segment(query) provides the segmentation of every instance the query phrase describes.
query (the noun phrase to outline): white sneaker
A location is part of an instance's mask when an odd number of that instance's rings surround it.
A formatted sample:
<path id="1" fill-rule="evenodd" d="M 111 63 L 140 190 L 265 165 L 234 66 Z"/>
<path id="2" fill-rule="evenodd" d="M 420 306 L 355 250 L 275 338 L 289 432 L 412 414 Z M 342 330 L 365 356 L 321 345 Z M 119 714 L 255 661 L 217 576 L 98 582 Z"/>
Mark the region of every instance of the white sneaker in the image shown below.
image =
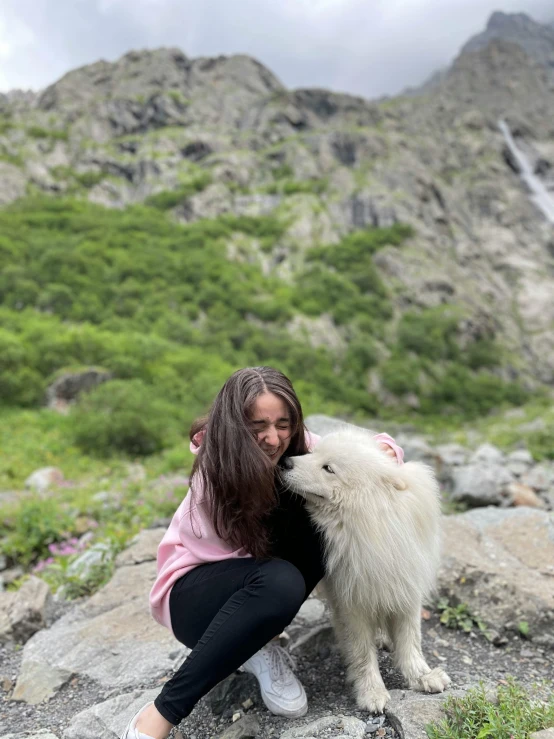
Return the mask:
<path id="1" fill-rule="evenodd" d="M 308 709 L 307 698 L 304 688 L 291 669 L 296 666 L 289 653 L 276 643 L 272 642 L 262 648 L 242 665 L 243 670 L 255 675 L 259 682 L 263 701 L 269 710 L 274 714 L 294 718 L 305 715 Z"/>
<path id="2" fill-rule="evenodd" d="M 140 715 L 144 709 L 153 704 L 153 700 L 143 706 L 132 718 L 127 725 L 127 726 L 120 739 L 154 739 L 150 736 L 138 731 L 136 728 L 136 724 Z"/>

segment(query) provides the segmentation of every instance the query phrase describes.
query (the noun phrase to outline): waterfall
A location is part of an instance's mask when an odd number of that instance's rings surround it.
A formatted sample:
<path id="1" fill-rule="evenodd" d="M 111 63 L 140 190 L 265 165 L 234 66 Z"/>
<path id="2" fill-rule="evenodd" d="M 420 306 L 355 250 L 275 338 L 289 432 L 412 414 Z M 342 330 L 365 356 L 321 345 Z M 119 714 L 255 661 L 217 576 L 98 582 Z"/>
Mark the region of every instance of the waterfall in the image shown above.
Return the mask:
<path id="1" fill-rule="evenodd" d="M 520 175 L 531 193 L 531 199 L 542 212 L 550 223 L 554 224 L 554 197 L 538 177 L 534 174 L 533 169 L 529 161 L 525 155 L 516 145 L 512 135 L 508 126 L 504 120 L 500 120 L 498 124 L 508 147 L 518 165 Z"/>

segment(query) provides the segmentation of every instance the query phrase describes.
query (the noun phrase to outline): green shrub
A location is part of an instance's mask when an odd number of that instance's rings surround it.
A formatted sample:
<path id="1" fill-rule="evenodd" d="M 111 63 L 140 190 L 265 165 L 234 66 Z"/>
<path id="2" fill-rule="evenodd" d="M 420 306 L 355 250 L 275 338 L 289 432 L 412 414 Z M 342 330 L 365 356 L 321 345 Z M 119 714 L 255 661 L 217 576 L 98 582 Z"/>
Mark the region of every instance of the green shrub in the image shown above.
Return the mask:
<path id="1" fill-rule="evenodd" d="M 211 182 L 211 174 L 208 172 L 201 172 L 187 182 L 182 184 L 174 190 L 162 191 L 146 198 L 145 205 L 164 211 L 173 208 L 191 196 L 205 189 Z"/>
<path id="2" fill-rule="evenodd" d="M 33 138 L 47 138 L 59 140 L 68 140 L 69 136 L 69 132 L 67 130 L 51 129 L 46 129 L 39 126 L 35 125 L 27 128 L 26 131 L 29 136 Z"/>
<path id="3" fill-rule="evenodd" d="M 279 180 L 287 178 L 290 178 L 294 176 L 294 171 L 292 167 L 288 163 L 283 163 L 273 169 L 272 173 L 275 180 Z"/>
<path id="4" fill-rule="evenodd" d="M 483 684 L 469 690 L 464 697 L 447 696 L 443 707 L 446 717 L 440 721 L 430 724 L 426 728 L 429 739 L 517 739 L 529 739 L 530 733 L 554 726 L 554 695 L 544 700 L 537 699 L 536 695 L 531 696 L 524 687 L 517 684 L 513 678 L 509 678 L 507 686 L 499 685 L 497 691 L 497 700 L 491 700 L 490 695 Z"/>
<path id="5" fill-rule="evenodd" d="M 516 382 L 507 382 L 495 375 L 484 371 L 475 374 L 462 365 L 450 364 L 446 369 L 441 378 L 432 383 L 431 389 L 422 401 L 421 409 L 427 413 L 436 414 L 438 409 L 443 413 L 459 411 L 467 418 L 474 418 L 485 415 L 493 409 L 506 403 L 514 405 L 520 405 L 530 398 L 530 393 Z"/>
<path id="6" fill-rule="evenodd" d="M 461 352 L 456 340 L 456 335 L 461 315 L 459 307 L 441 306 L 440 307 L 427 309 L 418 313 L 410 312 L 403 315 L 400 321 L 398 329 L 398 342 L 400 350 L 413 352 L 433 360 L 457 360 Z"/>
<path id="7" fill-rule="evenodd" d="M 106 174 L 101 171 L 94 171 L 93 170 L 80 173 L 75 173 L 75 178 L 79 184 L 88 189 L 90 189 L 101 182 L 105 178 Z"/>
<path id="8" fill-rule="evenodd" d="M 530 432 L 527 437 L 527 445 L 535 460 L 540 461 L 545 459 L 554 460 L 554 424 L 550 424 L 541 430 Z"/>
<path id="9" fill-rule="evenodd" d="M 75 441 L 85 452 L 104 457 L 108 457 L 118 452 L 133 455 L 147 455 L 159 451 L 176 440 L 178 428 L 175 410 L 170 403 L 158 396 L 154 389 L 139 380 L 122 381 L 116 380 L 99 386 L 89 393 L 80 397 L 72 414 L 71 419 Z"/>
<path id="10" fill-rule="evenodd" d="M 0 135 L 3 135 L 9 131 L 14 128 L 14 124 L 9 117 L 3 116 L 0 119 Z"/>
<path id="11" fill-rule="evenodd" d="M 380 373 L 383 384 L 389 391 L 396 395 L 404 395 L 408 393 L 420 394 L 420 375 L 422 368 L 418 360 L 408 356 L 393 356 L 384 363 L 380 369 Z"/>
<path id="12" fill-rule="evenodd" d="M 344 361 L 344 366 L 351 370 L 360 371 L 364 371 L 377 364 L 379 356 L 375 345 L 371 339 L 366 337 L 361 337 L 350 341 L 348 347 Z"/>
<path id="13" fill-rule="evenodd" d="M 72 531 L 73 518 L 63 505 L 53 498 L 35 499 L 24 500 L 18 507 L 16 515 L 0 518 L 0 550 L 14 562 L 18 562 L 25 567 L 39 558 L 48 556 L 48 545 L 63 540 L 65 533 Z"/>

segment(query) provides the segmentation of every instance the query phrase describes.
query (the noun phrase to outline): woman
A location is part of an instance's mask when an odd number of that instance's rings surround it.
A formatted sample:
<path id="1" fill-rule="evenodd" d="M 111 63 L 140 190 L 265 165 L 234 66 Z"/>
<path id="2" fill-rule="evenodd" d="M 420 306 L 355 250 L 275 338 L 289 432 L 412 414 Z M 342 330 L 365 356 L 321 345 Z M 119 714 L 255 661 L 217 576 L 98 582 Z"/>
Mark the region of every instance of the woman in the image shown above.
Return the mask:
<path id="1" fill-rule="evenodd" d="M 147 704 L 130 721 L 121 739 L 166 739 L 171 729 L 190 713 L 198 700 L 220 681 L 240 667 L 257 676 L 265 705 L 274 713 L 295 718 L 307 712 L 307 698 L 303 687 L 292 671 L 290 657 L 274 640 L 291 621 L 324 573 L 323 539 L 312 524 L 301 498 L 280 488 L 278 466 L 281 457 L 308 454 L 320 438 L 304 429 L 301 405 L 287 376 L 269 366 L 239 369 L 228 379 L 216 397 L 208 416 L 195 422 L 191 429 L 191 450 L 197 455 L 192 468 L 190 489 L 175 514 L 159 546 L 157 556 L 158 574 L 150 593 L 151 615 L 192 651 L 154 701 Z M 389 435 L 377 434 L 383 448 L 402 464 L 403 452 Z"/>

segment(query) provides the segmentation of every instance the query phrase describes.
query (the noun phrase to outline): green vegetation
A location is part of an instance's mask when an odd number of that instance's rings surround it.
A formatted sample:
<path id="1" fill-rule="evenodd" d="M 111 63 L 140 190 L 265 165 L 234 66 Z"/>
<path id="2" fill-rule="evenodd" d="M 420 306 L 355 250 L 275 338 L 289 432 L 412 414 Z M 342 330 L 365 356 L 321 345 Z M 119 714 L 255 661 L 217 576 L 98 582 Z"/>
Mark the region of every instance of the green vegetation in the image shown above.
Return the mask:
<path id="1" fill-rule="evenodd" d="M 10 130 L 14 128 L 14 124 L 9 117 L 0 115 L 0 135 L 4 135 L 6 133 Z"/>
<path id="2" fill-rule="evenodd" d="M 182 184 L 176 189 L 163 191 L 150 196 L 145 201 L 145 205 L 150 206 L 163 211 L 168 210 L 183 202 L 187 198 L 194 194 L 203 190 L 211 183 L 211 176 L 209 172 L 201 172 L 188 181 Z"/>
<path id="3" fill-rule="evenodd" d="M 471 614 L 468 604 L 460 603 L 452 606 L 447 598 L 440 598 L 437 604 L 437 608 L 441 613 L 440 622 L 449 628 L 461 630 L 467 633 L 471 632 L 476 625 L 481 632 L 486 631 L 486 624 L 482 621 Z"/>
<path id="4" fill-rule="evenodd" d="M 69 137 L 69 133 L 67 130 L 53 129 L 46 129 L 36 125 L 34 125 L 27 128 L 26 131 L 27 135 L 33 138 L 46 138 L 66 141 Z"/>
<path id="5" fill-rule="evenodd" d="M 554 725 L 554 695 L 544 700 L 537 698 L 536 689 L 532 698 L 525 688 L 517 684 L 514 679 L 509 679 L 506 685 L 498 685 L 496 700 L 487 691 L 482 683 L 477 687 L 472 689 L 462 698 L 450 696 L 446 698 L 444 705 L 445 718 L 426 727 L 428 739 L 524 739 L 528 739 L 531 733 Z"/>
<path id="6" fill-rule="evenodd" d="M 312 179 L 299 181 L 292 179 L 281 179 L 262 188 L 262 191 L 271 194 L 281 194 L 285 196 L 304 193 L 320 195 L 328 188 L 328 181 L 325 179 Z"/>
<path id="7" fill-rule="evenodd" d="M 190 99 L 186 98 L 180 91 L 176 90 L 169 90 L 168 95 L 176 104 L 181 105 L 187 105 L 191 103 Z"/>
<path id="8" fill-rule="evenodd" d="M 83 172 L 78 172 L 67 166 L 60 165 L 51 170 L 52 175 L 59 180 L 69 180 L 73 187 L 70 189 L 76 191 L 80 188 L 90 189 L 103 180 L 107 176 L 105 172 L 91 170 Z"/>

